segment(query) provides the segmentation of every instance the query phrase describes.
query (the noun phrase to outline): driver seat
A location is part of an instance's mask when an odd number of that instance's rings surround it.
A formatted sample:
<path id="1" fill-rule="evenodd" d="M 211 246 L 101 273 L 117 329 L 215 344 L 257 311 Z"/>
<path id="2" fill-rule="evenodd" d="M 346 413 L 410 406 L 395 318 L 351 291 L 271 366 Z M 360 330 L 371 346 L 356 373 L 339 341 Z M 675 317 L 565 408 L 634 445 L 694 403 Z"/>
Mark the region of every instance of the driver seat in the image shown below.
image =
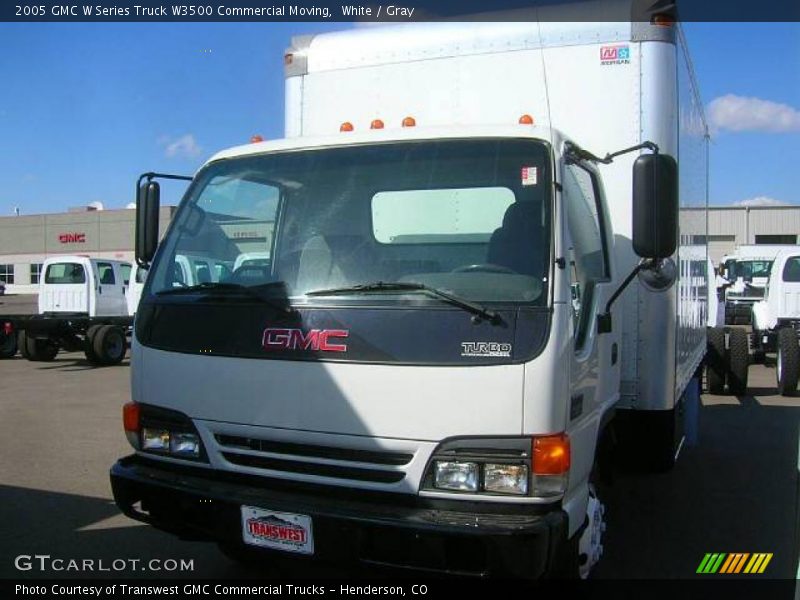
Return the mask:
<path id="1" fill-rule="evenodd" d="M 542 277 L 542 247 L 541 206 L 539 202 L 515 202 L 509 206 L 504 215 L 502 226 L 494 231 L 490 239 L 486 262 L 508 268 L 520 274 L 538 277 Z"/>

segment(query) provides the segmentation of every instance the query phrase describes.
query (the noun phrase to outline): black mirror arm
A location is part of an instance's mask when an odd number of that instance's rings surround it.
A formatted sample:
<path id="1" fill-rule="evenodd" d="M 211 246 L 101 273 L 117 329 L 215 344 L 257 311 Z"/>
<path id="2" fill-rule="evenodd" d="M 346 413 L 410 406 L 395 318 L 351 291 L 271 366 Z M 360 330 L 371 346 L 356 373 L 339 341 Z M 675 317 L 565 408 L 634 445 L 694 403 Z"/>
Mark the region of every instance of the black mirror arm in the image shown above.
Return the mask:
<path id="1" fill-rule="evenodd" d="M 598 320 L 597 324 L 599 334 L 612 332 L 612 321 L 611 308 L 613 304 L 617 299 L 625 290 L 638 273 L 648 265 L 648 261 L 642 260 L 630 273 L 612 295 L 609 299 L 605 307 L 605 311 L 598 315 Z"/>
<path id="2" fill-rule="evenodd" d="M 194 177 L 188 176 L 151 172 L 146 172 L 139 176 L 136 185 L 136 198 L 138 198 L 139 190 L 142 184 L 143 180 L 151 181 L 155 178 L 178 180 L 192 181 Z"/>
<path id="3" fill-rule="evenodd" d="M 615 158 L 621 155 L 643 149 L 647 149 L 651 151 L 655 154 L 659 154 L 659 149 L 658 145 L 650 141 L 646 141 L 640 144 L 614 152 L 605 154 L 605 157 L 601 158 L 582 148 L 570 142 L 566 143 L 566 155 L 568 160 L 587 160 L 603 164 L 611 164 Z"/>

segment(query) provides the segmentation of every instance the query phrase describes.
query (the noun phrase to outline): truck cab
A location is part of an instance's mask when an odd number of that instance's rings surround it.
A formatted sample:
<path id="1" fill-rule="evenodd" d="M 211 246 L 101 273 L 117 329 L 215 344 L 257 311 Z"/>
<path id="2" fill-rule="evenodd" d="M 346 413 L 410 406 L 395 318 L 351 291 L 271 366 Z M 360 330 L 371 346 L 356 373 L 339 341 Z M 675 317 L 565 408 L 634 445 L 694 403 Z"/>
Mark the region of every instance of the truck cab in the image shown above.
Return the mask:
<path id="1" fill-rule="evenodd" d="M 106 316 L 127 315 L 127 290 L 126 271 L 129 277 L 131 265 L 126 262 L 77 256 L 52 257 L 45 260 L 42 266 L 43 275 L 39 290 L 38 303 L 39 314 L 45 315 Z"/>

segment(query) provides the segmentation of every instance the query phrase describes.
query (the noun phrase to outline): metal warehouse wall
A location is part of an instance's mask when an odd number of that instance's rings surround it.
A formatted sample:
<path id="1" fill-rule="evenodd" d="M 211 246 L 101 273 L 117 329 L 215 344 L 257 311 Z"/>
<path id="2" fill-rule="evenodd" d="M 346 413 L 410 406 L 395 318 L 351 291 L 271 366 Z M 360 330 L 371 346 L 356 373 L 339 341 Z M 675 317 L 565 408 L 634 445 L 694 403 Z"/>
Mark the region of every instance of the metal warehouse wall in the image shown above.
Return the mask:
<path id="1" fill-rule="evenodd" d="M 800 236 L 800 206 L 769 206 L 765 207 L 708 207 L 708 234 L 709 256 L 716 265 L 725 254 L 732 253 L 738 245 L 762 243 L 798 243 Z M 702 210 L 683 209 L 680 221 L 682 233 L 697 230 L 695 221 L 702 218 Z M 785 236 L 785 240 L 778 241 L 764 236 Z"/>

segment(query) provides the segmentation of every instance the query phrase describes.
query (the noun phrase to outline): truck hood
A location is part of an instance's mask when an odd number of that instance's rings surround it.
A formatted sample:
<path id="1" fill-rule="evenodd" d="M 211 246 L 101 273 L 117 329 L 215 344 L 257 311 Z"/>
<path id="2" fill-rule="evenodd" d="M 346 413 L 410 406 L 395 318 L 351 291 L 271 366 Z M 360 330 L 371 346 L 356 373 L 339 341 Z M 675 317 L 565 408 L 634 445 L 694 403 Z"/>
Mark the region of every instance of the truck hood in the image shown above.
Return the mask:
<path id="1" fill-rule="evenodd" d="M 523 364 L 443 367 L 249 359 L 185 354 L 143 347 L 137 344 L 134 375 L 134 400 L 177 410 L 197 420 L 290 430 L 348 435 L 435 441 L 448 437 L 476 434 L 512 435 L 522 433 L 523 404 Z"/>

